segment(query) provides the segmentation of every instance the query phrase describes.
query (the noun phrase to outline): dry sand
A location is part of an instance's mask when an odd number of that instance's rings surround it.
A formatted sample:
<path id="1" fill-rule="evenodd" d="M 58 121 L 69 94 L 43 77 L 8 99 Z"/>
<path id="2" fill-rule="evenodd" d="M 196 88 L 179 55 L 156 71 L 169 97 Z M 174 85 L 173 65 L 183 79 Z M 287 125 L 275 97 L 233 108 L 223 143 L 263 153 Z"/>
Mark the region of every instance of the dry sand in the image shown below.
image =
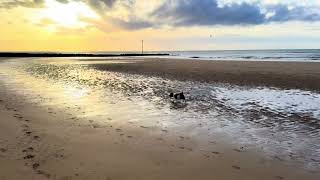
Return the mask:
<path id="1" fill-rule="evenodd" d="M 139 59 L 131 59 L 132 63 L 116 63 L 92 65 L 99 69 L 113 71 L 134 73 L 159 76 L 169 78 L 174 78 L 180 80 L 194 80 L 204 82 L 219 82 L 230 83 L 239 85 L 258 86 L 271 86 L 283 88 L 293 88 L 320 91 L 320 83 L 320 63 L 314 62 L 270 62 L 264 61 L 260 62 L 256 61 L 211 61 L 171 59 L 165 59 L 147 58 L 143 60 Z M 128 61 L 129 59 L 118 60 L 120 61 Z"/>
<path id="2" fill-rule="evenodd" d="M 247 180 L 254 179 L 267 180 L 288 179 L 292 180 L 309 179 L 319 179 L 319 172 L 311 171 L 291 162 L 286 162 L 280 158 L 270 159 L 266 158 L 255 149 L 240 149 L 227 143 L 217 142 L 209 143 L 205 151 L 199 146 L 196 140 L 184 138 L 175 133 L 155 127 L 152 128 L 128 123 L 119 127 L 111 125 L 102 125 L 94 120 L 83 119 L 79 120 L 65 110 L 58 107 L 51 107 L 41 106 L 25 101 L 23 96 L 10 93 L 4 89 L 0 89 L 0 180 L 11 179 L 99 179 L 114 180 L 150 180 L 207 179 L 216 179 L 227 180 L 240 179 Z M 287 78 L 291 79 L 294 74 L 302 79 L 308 77 L 307 72 L 313 72 L 318 65 L 303 64 L 301 68 L 298 63 L 292 63 L 288 71 L 281 68 L 289 67 L 281 63 L 274 65 L 265 62 L 263 66 L 256 63 L 244 62 L 248 71 L 239 68 L 243 62 L 214 62 L 209 67 L 207 62 L 197 62 L 193 61 L 182 63 L 180 61 L 157 60 L 153 61 L 143 61 L 136 64 L 116 65 L 107 65 L 102 67 L 106 69 L 153 74 L 163 74 L 167 76 L 201 79 L 216 80 L 215 77 L 222 77 L 227 78 L 229 82 L 233 81 L 238 82 L 237 72 L 247 73 L 249 83 L 258 82 L 257 73 L 264 69 L 266 73 L 261 73 L 261 76 L 273 72 L 276 67 L 283 73 L 288 73 Z M 318 85 L 305 82 L 303 87 L 317 89 Z M 314 72 L 313 79 L 319 78 L 319 72 Z M 265 83 L 270 81 L 261 80 Z M 298 70 L 293 67 L 303 69 Z"/>

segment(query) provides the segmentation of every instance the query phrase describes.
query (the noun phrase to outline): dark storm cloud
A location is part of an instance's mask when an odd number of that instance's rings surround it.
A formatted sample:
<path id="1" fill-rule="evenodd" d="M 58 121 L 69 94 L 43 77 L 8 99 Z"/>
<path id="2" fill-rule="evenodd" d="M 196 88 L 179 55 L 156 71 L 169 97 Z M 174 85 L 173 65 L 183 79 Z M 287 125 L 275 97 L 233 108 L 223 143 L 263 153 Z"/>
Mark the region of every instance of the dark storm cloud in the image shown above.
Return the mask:
<path id="1" fill-rule="evenodd" d="M 265 15 L 261 13 L 259 6 L 251 5 L 246 3 L 236 4 L 232 4 L 227 6 L 219 7 L 216 0 L 172 0 L 168 0 L 151 14 L 158 19 L 162 19 L 169 20 L 171 24 L 179 26 L 200 25 L 225 25 L 248 24 L 262 24 L 265 20 Z"/>
<path id="2" fill-rule="evenodd" d="M 0 2 L 0 8 L 4 8 L 8 9 L 20 6 L 24 7 L 33 8 L 44 7 L 45 2 L 43 1 L 45 0 L 7 0 L 3 2 Z"/>
<path id="3" fill-rule="evenodd" d="M 287 5 L 283 5 L 281 4 L 270 7 L 263 7 L 267 10 L 263 13 L 259 4 L 240 3 L 234 3 L 222 6 L 219 6 L 217 0 L 168 0 L 151 14 L 157 19 L 162 19 L 162 22 L 166 22 L 170 25 L 179 26 L 191 26 L 202 25 L 206 26 L 215 25 L 257 25 L 272 22 L 302 21 L 320 21 L 319 9 L 316 11 L 311 11 L 306 7 L 296 7 L 290 10 Z M 267 18 L 266 12 L 274 13 L 272 17 Z"/>

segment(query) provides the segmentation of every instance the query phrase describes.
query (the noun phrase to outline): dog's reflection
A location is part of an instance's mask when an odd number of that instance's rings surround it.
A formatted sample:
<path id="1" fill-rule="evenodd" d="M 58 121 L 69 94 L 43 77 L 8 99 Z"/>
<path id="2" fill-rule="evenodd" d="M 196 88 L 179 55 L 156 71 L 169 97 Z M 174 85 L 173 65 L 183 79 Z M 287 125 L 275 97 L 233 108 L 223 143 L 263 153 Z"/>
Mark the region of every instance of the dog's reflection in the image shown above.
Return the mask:
<path id="1" fill-rule="evenodd" d="M 179 102 L 171 101 L 170 108 L 171 109 L 181 109 L 186 107 L 187 105 L 187 103 L 185 102 Z"/>

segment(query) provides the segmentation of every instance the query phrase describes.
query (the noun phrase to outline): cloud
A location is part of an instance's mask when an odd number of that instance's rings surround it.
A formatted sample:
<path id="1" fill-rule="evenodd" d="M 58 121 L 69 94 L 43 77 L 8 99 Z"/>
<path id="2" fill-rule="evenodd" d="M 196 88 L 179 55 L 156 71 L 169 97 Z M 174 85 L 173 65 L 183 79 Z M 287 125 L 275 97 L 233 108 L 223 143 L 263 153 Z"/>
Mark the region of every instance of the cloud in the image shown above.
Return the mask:
<path id="1" fill-rule="evenodd" d="M 103 21 L 90 18 L 86 18 L 82 17 L 80 20 L 87 23 L 91 26 L 95 27 L 100 30 L 107 33 L 112 32 L 124 30 L 137 30 L 145 28 L 148 28 L 153 26 L 153 24 L 145 21 L 139 20 L 139 19 L 127 21 L 119 19 L 115 19 L 110 17 L 108 19 L 104 19 Z"/>
<path id="2" fill-rule="evenodd" d="M 72 36 L 77 36 L 85 33 L 91 29 L 92 28 L 90 25 L 89 27 L 83 28 L 71 28 L 63 27 L 59 27 L 56 29 L 56 33 L 57 35 Z"/>
<path id="3" fill-rule="evenodd" d="M 202 1 L 194 0 L 168 0 L 151 14 L 158 19 L 162 19 L 162 22 L 166 21 L 173 25 L 178 26 L 201 25 L 234 25 L 241 24 L 245 25 L 249 24 L 259 24 L 263 23 L 265 19 L 265 15 L 261 13 L 261 11 L 259 7 L 255 5 L 251 5 L 244 2 L 240 4 L 235 4 L 235 3 L 221 7 L 219 7 L 216 0 L 200 0 Z"/>
<path id="4" fill-rule="evenodd" d="M 209 26 L 222 25 L 226 26 L 235 25 L 256 25 L 267 24 L 273 22 L 281 23 L 291 21 L 307 21 L 309 22 L 320 21 L 320 11 L 316 9 L 305 6 L 301 6 L 291 7 L 292 5 L 275 3 L 268 4 L 260 2 L 261 3 L 248 3 L 251 1 L 241 1 L 241 3 L 236 3 L 232 1 L 222 4 L 216 0 L 163 0 L 150 12 L 143 14 L 138 14 L 139 12 L 145 10 L 136 4 L 141 3 L 136 0 L 80 0 L 85 3 L 86 3 L 97 12 L 106 21 L 124 29 L 131 30 L 137 30 L 147 28 L 157 28 L 168 25 L 176 27 L 179 26 Z M 111 14 L 121 8 L 121 11 L 126 13 L 125 18 Z"/>
<path id="5" fill-rule="evenodd" d="M 315 21 L 320 21 L 320 15 L 319 10 L 303 6 L 298 6 L 291 8 L 283 4 L 274 4 L 263 7 L 258 3 L 249 3 L 245 2 L 239 3 L 229 3 L 222 6 L 218 4 L 217 0 L 167 0 L 150 15 L 159 21 L 157 22 L 174 26 L 201 26 L 224 25 L 258 25 L 273 22 L 302 21 L 314 22 Z M 267 16 L 267 14 L 271 14 L 271 16 Z"/>
<path id="6" fill-rule="evenodd" d="M 20 6 L 30 8 L 35 8 L 44 7 L 45 3 L 45 0 L 4 0 L 4 2 L 0 2 L 0 8 L 3 8 L 8 9 Z"/>
<path id="7" fill-rule="evenodd" d="M 320 16 L 319 9 L 308 7 L 310 8 L 302 7 L 297 7 L 289 8 L 288 6 L 284 5 L 275 5 L 277 6 L 273 6 L 269 7 L 269 11 L 271 11 L 274 15 L 267 19 L 268 22 L 277 22 L 296 21 L 302 21 L 309 22 L 320 21 Z"/>
<path id="8" fill-rule="evenodd" d="M 110 9 L 110 8 L 114 7 L 114 6 L 118 0 L 79 0 L 87 4 L 93 9 L 99 13 L 101 14 L 102 13 L 105 11 Z"/>
<path id="9" fill-rule="evenodd" d="M 137 16 L 135 10 L 136 0 L 81 0 L 81 1 L 86 3 L 100 15 L 104 21 L 109 22 L 107 23 L 98 23 L 98 27 L 104 31 L 106 31 L 106 28 L 102 28 L 101 24 L 111 24 L 117 27 L 119 27 L 123 29 L 131 30 L 135 30 L 147 28 L 154 26 L 151 22 L 148 21 L 143 18 Z M 117 15 L 120 14 L 122 15 Z"/>
<path id="10" fill-rule="evenodd" d="M 320 21 L 320 13 L 319 6 L 313 6 L 309 4 L 300 5 L 286 4 L 280 4 L 285 2 L 274 0 L 273 3 L 264 3 L 269 1 L 263 0 L 259 1 L 245 0 L 238 1 L 232 0 L 157 0 L 150 0 L 146 2 L 138 0 L 54 0 L 63 4 L 73 2 L 79 2 L 84 3 L 98 14 L 104 22 L 99 23 L 99 27 L 103 24 L 111 24 L 126 30 L 137 30 L 147 28 L 160 28 L 164 26 L 178 27 L 199 26 L 214 26 L 218 25 L 229 26 L 236 25 L 243 26 L 267 24 L 272 22 L 279 23 L 292 21 L 315 22 Z M 0 8 L 12 8 L 20 6 L 30 8 L 45 7 L 45 0 L 0 0 Z"/>
<path id="11" fill-rule="evenodd" d="M 114 19 L 110 21 L 113 23 L 113 24 L 123 28 L 133 30 L 137 30 L 147 28 L 154 27 L 154 24 L 150 22 L 142 20 L 136 17 L 132 17 L 130 20 L 126 21 L 119 19 Z"/>
<path id="12" fill-rule="evenodd" d="M 98 0 L 101 2 L 106 5 L 106 6 L 111 7 L 115 4 L 116 0 Z M 91 1 L 92 1 L 93 0 L 91 0 Z"/>
<path id="13" fill-rule="evenodd" d="M 69 0 L 56 0 L 57 2 L 64 3 L 65 4 L 69 2 Z"/>

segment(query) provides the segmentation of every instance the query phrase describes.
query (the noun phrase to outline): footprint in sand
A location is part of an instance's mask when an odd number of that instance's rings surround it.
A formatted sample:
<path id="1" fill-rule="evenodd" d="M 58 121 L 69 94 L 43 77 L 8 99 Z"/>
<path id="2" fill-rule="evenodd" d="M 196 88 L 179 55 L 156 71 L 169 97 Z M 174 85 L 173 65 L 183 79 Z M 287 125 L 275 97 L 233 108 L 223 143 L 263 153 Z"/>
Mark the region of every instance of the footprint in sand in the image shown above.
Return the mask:
<path id="1" fill-rule="evenodd" d="M 235 170 L 239 170 L 242 169 L 238 166 L 233 165 L 232 168 L 237 169 Z"/>
<path id="2" fill-rule="evenodd" d="M 280 179 L 280 180 L 285 178 L 281 176 L 274 176 L 275 179 Z"/>
<path id="3" fill-rule="evenodd" d="M 168 133 L 168 130 L 162 129 L 163 132 Z"/>
<path id="4" fill-rule="evenodd" d="M 23 128 L 29 128 L 29 126 L 24 124 L 25 125 L 20 126 Z"/>
<path id="5" fill-rule="evenodd" d="M 13 118 L 14 117 L 15 117 L 19 119 L 20 119 L 24 118 L 19 114 L 14 114 Z"/>
<path id="6" fill-rule="evenodd" d="M 142 128 L 147 128 L 149 127 L 143 126 L 139 126 Z"/>
<path id="7" fill-rule="evenodd" d="M 26 132 L 27 135 L 31 135 L 33 133 L 29 131 Z"/>
<path id="8" fill-rule="evenodd" d="M 101 126 L 97 124 L 93 124 L 92 127 L 95 128 L 100 128 Z"/>
<path id="9" fill-rule="evenodd" d="M 46 178 L 50 178 L 52 176 L 50 174 L 46 172 L 41 170 L 37 170 L 37 174 L 39 174 L 45 176 Z"/>
<path id="10" fill-rule="evenodd" d="M 54 157 L 57 158 L 63 158 L 65 156 L 62 154 L 54 154 Z"/>
<path id="11" fill-rule="evenodd" d="M 22 152 L 32 152 L 34 149 L 31 147 L 28 148 L 23 150 Z"/>
<path id="12" fill-rule="evenodd" d="M 240 147 L 240 149 L 233 149 L 234 151 L 239 152 L 244 152 L 244 147 Z"/>
<path id="13" fill-rule="evenodd" d="M 213 151 L 210 153 L 217 154 L 222 154 L 219 152 Z"/>
<path id="14" fill-rule="evenodd" d="M 0 148 L 0 152 L 4 153 L 8 150 L 7 149 L 3 148 Z"/>
<path id="15" fill-rule="evenodd" d="M 23 158 L 25 159 L 32 159 L 36 156 L 32 155 L 28 155 Z"/>
<path id="16" fill-rule="evenodd" d="M 206 154 L 202 154 L 204 157 L 209 158 L 210 158 L 210 156 Z"/>
<path id="17" fill-rule="evenodd" d="M 33 170 L 34 168 L 35 170 L 39 168 L 40 164 L 38 163 L 34 163 L 32 166 Z"/>

